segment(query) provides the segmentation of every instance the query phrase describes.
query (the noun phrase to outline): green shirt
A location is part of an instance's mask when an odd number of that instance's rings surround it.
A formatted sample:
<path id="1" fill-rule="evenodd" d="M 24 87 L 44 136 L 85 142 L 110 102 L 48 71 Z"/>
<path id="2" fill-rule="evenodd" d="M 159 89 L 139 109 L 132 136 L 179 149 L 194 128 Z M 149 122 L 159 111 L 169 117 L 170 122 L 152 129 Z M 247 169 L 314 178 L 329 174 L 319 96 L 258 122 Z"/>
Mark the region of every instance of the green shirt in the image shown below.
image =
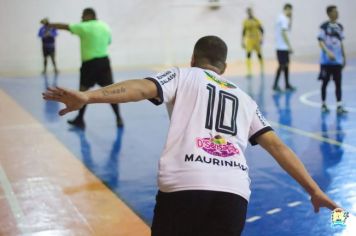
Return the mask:
<path id="1" fill-rule="evenodd" d="M 79 36 L 80 40 L 81 50 L 81 60 L 84 62 L 96 58 L 100 58 L 108 56 L 107 50 L 108 46 L 111 42 L 111 31 L 108 25 L 102 21 L 94 20 L 85 21 L 75 24 L 70 24 L 69 27 L 70 32 L 74 34 Z"/>

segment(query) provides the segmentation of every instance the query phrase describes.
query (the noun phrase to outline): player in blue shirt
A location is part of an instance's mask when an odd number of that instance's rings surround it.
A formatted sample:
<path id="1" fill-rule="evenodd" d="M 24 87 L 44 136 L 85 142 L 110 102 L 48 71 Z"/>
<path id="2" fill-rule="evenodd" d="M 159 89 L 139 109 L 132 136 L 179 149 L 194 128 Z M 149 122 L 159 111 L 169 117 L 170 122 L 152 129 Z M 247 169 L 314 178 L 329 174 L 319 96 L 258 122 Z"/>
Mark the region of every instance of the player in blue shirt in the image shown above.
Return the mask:
<path id="1" fill-rule="evenodd" d="M 47 57 L 49 56 L 51 59 L 54 69 L 54 71 L 57 75 L 58 71 L 55 60 L 55 38 L 57 35 L 57 30 L 48 26 L 48 19 L 44 19 L 41 23 L 43 23 L 43 25 L 40 29 L 38 33 L 38 35 L 42 40 L 42 47 L 44 62 L 44 68 L 42 73 L 45 74 L 47 70 Z"/>
<path id="2" fill-rule="evenodd" d="M 343 108 L 342 103 L 342 92 L 341 88 L 342 74 L 342 70 L 346 63 L 345 53 L 342 40 L 344 39 L 343 26 L 337 22 L 338 16 L 338 11 L 336 5 L 332 5 L 327 7 L 326 11 L 330 21 L 323 23 L 320 27 L 320 32 L 318 36 L 319 43 L 321 50 L 321 54 L 320 59 L 321 69 L 319 79 L 322 80 L 321 92 L 322 106 L 322 112 L 330 112 L 326 104 L 326 91 L 328 83 L 332 77 L 334 81 L 335 85 L 335 89 L 337 104 L 337 114 L 343 114 L 348 112 Z"/>

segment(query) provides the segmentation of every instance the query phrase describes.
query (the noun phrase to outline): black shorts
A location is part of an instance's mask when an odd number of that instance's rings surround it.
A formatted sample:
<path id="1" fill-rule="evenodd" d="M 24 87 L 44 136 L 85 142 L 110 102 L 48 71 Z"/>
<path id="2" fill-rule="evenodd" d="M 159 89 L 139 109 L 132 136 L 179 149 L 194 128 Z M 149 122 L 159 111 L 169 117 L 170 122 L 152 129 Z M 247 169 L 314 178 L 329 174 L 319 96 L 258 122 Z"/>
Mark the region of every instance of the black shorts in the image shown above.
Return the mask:
<path id="1" fill-rule="evenodd" d="M 328 81 L 332 78 L 334 81 L 338 81 L 341 80 L 342 74 L 342 65 L 321 65 L 320 68 L 320 72 L 318 78 L 320 80 L 324 81 Z"/>
<path id="2" fill-rule="evenodd" d="M 285 65 L 289 64 L 289 51 L 285 50 L 277 50 L 277 57 L 279 65 Z"/>
<path id="3" fill-rule="evenodd" d="M 156 197 L 156 205 L 154 211 L 154 216 L 152 224 L 152 236 L 237 236 L 241 234 L 246 220 L 247 204 L 247 200 L 238 195 L 224 192 L 197 190 L 191 190 L 187 191 L 182 191 L 167 193 L 159 191 Z"/>
<path id="4" fill-rule="evenodd" d="M 80 86 L 87 87 L 85 88 L 90 88 L 97 84 L 103 87 L 108 85 L 113 84 L 112 71 L 111 72 L 110 62 L 108 57 L 103 57 L 105 58 L 96 58 L 82 63 L 82 65 L 80 69 Z"/>
<path id="5" fill-rule="evenodd" d="M 42 47 L 43 56 L 46 57 L 52 55 L 54 55 L 55 51 L 55 48 L 53 47 Z"/>

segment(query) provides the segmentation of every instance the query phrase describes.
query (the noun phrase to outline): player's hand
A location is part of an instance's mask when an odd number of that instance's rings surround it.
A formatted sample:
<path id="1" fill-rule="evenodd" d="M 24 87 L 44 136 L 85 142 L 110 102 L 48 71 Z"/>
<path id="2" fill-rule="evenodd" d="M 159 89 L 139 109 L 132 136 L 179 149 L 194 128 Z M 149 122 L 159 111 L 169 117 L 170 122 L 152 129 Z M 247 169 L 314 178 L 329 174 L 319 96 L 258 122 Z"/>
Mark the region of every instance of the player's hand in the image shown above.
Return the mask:
<path id="1" fill-rule="evenodd" d="M 336 59 L 334 54 L 332 52 L 328 51 L 327 50 L 327 55 L 330 60 L 334 61 Z"/>
<path id="2" fill-rule="evenodd" d="M 346 60 L 344 59 L 342 66 L 343 69 L 346 65 Z"/>
<path id="3" fill-rule="evenodd" d="M 48 25 L 49 23 L 49 22 L 48 18 L 45 18 L 41 19 L 40 23 L 44 25 Z"/>
<path id="4" fill-rule="evenodd" d="M 65 108 L 59 111 L 59 115 L 65 115 L 66 113 L 78 110 L 83 107 L 87 103 L 89 99 L 87 95 L 83 92 L 56 87 L 54 88 L 48 88 L 46 92 L 42 93 L 43 99 L 48 100 L 60 102 L 65 104 Z"/>
<path id="5" fill-rule="evenodd" d="M 336 208 L 340 208 L 337 204 L 328 197 L 325 193 L 320 190 L 315 193 L 311 195 L 311 202 L 314 208 L 314 212 L 317 213 L 318 213 L 320 208 L 322 207 L 326 207 L 331 210 L 333 210 Z"/>
<path id="6" fill-rule="evenodd" d="M 293 54 L 294 51 L 293 50 L 290 46 L 288 50 L 289 54 Z"/>

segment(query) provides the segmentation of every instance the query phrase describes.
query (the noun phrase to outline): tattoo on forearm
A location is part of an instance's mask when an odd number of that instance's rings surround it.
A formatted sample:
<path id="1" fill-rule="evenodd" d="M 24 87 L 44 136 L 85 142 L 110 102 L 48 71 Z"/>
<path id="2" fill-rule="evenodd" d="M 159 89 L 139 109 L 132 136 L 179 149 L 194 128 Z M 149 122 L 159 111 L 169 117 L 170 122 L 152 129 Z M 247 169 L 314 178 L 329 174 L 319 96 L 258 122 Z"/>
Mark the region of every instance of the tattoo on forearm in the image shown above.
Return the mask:
<path id="1" fill-rule="evenodd" d="M 121 87 L 119 88 L 118 88 L 110 90 L 109 89 L 107 90 L 103 90 L 102 93 L 104 96 L 108 96 L 113 95 L 126 93 L 126 88 L 122 87 Z"/>

